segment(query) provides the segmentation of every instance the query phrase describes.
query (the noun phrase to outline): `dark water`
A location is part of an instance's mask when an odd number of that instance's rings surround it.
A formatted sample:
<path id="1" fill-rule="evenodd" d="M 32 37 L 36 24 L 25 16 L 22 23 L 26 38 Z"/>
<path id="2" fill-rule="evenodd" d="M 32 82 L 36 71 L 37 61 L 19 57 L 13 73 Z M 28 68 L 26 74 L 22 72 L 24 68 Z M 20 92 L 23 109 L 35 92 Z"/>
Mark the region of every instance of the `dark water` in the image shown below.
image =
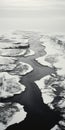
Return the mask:
<path id="1" fill-rule="evenodd" d="M 12 103 L 16 102 L 22 104 L 20 105 L 24 105 L 24 109 L 27 113 L 27 115 L 24 121 L 20 122 L 19 124 L 15 124 L 8 127 L 6 130 L 10 130 L 14 129 L 17 130 L 34 129 L 34 130 L 38 128 L 40 130 L 50 130 L 54 125 L 58 123 L 59 120 L 61 120 L 60 112 L 57 110 L 52 110 L 45 104 L 43 102 L 42 98 L 41 93 L 38 87 L 34 82 L 35 81 L 39 79 L 40 79 L 46 75 L 53 73 L 54 73 L 54 70 L 49 68 L 50 67 L 45 67 L 37 63 L 34 59 L 37 57 L 38 57 L 39 53 L 39 49 L 42 50 L 42 46 L 40 44 L 40 47 L 38 50 L 38 48 L 35 49 L 34 46 L 35 45 L 37 44 L 38 46 L 39 41 L 36 40 L 31 42 L 31 48 L 34 48 L 34 50 L 38 51 L 35 55 L 36 56 L 25 57 L 27 58 L 23 57 L 19 59 L 20 61 L 25 62 L 29 64 L 33 67 L 33 71 L 30 73 L 26 75 L 21 78 L 20 82 L 26 86 L 26 87 L 25 91 L 18 95 L 14 95 L 13 97 L 5 99 L 1 98 L 0 101 L 3 102 L 12 102 Z M 36 43 L 33 45 L 32 42 Z"/>

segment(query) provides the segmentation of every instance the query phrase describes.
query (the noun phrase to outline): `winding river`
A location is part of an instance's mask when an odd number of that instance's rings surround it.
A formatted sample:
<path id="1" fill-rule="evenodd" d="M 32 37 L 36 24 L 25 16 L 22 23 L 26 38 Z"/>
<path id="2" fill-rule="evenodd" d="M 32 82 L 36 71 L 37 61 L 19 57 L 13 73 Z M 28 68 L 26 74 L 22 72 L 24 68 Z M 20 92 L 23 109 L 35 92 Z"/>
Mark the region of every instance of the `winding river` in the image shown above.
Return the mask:
<path id="1" fill-rule="evenodd" d="M 19 124 L 15 124 L 8 127 L 6 130 L 10 130 L 14 129 L 16 130 L 20 129 L 18 130 L 30 129 L 34 129 L 34 130 L 38 128 L 39 129 L 41 130 L 43 127 L 43 130 L 50 130 L 53 126 L 54 128 L 54 125 L 58 123 L 61 119 L 60 111 L 56 109 L 53 110 L 48 107 L 48 105 L 44 104 L 40 90 L 36 84 L 34 83 L 35 81 L 40 79 L 45 76 L 50 74 L 55 73 L 54 69 L 53 69 L 49 67 L 45 67 L 36 62 L 35 59 L 39 57 L 41 54 L 41 57 L 44 53 L 45 55 L 44 49 L 40 43 L 40 36 L 39 38 L 36 34 L 36 36 L 32 36 L 32 39 L 30 38 L 29 42 L 32 50 L 35 51 L 35 55 L 27 57 L 20 57 L 18 60 L 23 62 L 26 63 L 30 64 L 33 68 L 33 71 L 25 75 L 20 79 L 20 83 L 21 83 L 26 86 L 26 87 L 25 91 L 19 94 L 15 95 L 12 97 L 4 99 L 5 98 L 0 98 L 0 102 L 4 102 L 3 103 L 7 102 L 18 103 L 24 106 L 24 109 L 27 113 L 27 115 L 24 121 L 20 122 Z"/>

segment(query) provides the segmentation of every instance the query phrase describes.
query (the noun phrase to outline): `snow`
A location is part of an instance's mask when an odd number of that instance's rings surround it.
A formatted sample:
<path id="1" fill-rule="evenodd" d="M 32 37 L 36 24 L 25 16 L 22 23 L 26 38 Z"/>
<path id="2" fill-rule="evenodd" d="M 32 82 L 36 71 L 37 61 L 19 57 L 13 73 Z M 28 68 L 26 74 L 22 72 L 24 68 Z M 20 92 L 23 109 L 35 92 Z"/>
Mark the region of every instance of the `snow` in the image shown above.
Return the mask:
<path id="1" fill-rule="evenodd" d="M 12 71 L 11 74 L 24 75 L 30 73 L 32 70 L 33 72 L 33 70 L 32 66 L 28 64 L 23 62 L 19 62 L 19 64 L 18 62 L 14 70 L 13 69 L 13 73 Z"/>
<path id="2" fill-rule="evenodd" d="M 16 66 L 16 64 L 2 64 L 4 65 L 0 65 L 0 71 L 9 71 L 13 70 Z"/>
<path id="3" fill-rule="evenodd" d="M 49 82 L 51 77 L 52 76 L 48 75 L 39 80 L 35 81 L 35 82 L 39 88 L 42 94 L 43 101 L 45 104 L 51 104 L 55 97 L 54 90 L 55 92 L 55 89 L 51 87 L 52 81 L 49 85 L 49 83 L 45 83 L 45 82 Z M 50 106 L 52 105 L 48 105 Z"/>
<path id="4" fill-rule="evenodd" d="M 21 55 L 23 56 L 26 52 L 26 50 L 24 49 L 0 49 L 0 55 L 2 56 L 6 56 L 13 57 L 16 56 L 14 57 L 18 56 L 22 56 Z"/>
<path id="5" fill-rule="evenodd" d="M 59 121 L 59 124 L 65 128 L 65 121 Z"/>
<path id="6" fill-rule="evenodd" d="M 15 62 L 16 60 L 16 58 L 8 57 L 4 57 L 0 56 L 0 65 L 4 64 L 8 65 L 6 64 L 11 64 Z"/>
<path id="7" fill-rule="evenodd" d="M 0 97 L 6 98 L 14 95 L 14 94 L 18 94 L 25 90 L 25 86 L 20 83 L 19 82 L 20 78 L 19 77 L 15 75 L 13 76 L 9 74 L 6 72 L 1 72 L 0 75 Z"/>
<path id="8" fill-rule="evenodd" d="M 27 49 L 25 56 L 24 54 L 25 57 L 34 55 L 35 53 L 33 50 L 29 49 Z"/>
<path id="9" fill-rule="evenodd" d="M 1 41 L 6 42 L 4 41 L 8 42 L 6 41 L 13 42 L 20 42 L 24 43 L 24 44 L 28 42 L 28 39 L 24 39 L 21 33 L 21 35 L 18 35 L 13 32 L 14 33 L 8 32 L 10 33 L 5 33 L 5 34 L 0 36 Z"/>
<path id="10" fill-rule="evenodd" d="M 57 125 L 56 125 L 50 130 L 61 130 L 59 126 Z"/>
<path id="11" fill-rule="evenodd" d="M 58 106 L 60 108 L 64 108 L 65 106 L 65 99 L 61 99 L 63 100 L 59 101 Z"/>
<path id="12" fill-rule="evenodd" d="M 0 49 L 9 48 L 14 46 L 14 44 L 9 42 L 1 42 L 0 40 Z"/>
<path id="13" fill-rule="evenodd" d="M 18 56 L 25 56 L 25 57 L 34 55 L 35 53 L 33 50 L 29 49 L 0 49 L 0 55 L 3 56 L 15 57 Z"/>
<path id="14" fill-rule="evenodd" d="M 22 105 L 21 105 L 17 103 L 12 103 L 14 104 L 8 103 L 4 103 L 4 107 L 3 105 L 1 106 L 0 107 L 1 111 L 0 114 L 0 130 L 5 130 L 7 127 L 16 123 L 18 123 L 24 120 L 27 114 L 24 110 Z"/>
<path id="15" fill-rule="evenodd" d="M 61 78 L 59 80 L 59 77 L 53 74 L 49 75 L 48 75 L 44 77 L 39 80 L 35 81 L 35 82 L 39 88 L 41 92 L 43 100 L 44 103 L 47 104 L 52 110 L 54 108 L 53 105 L 52 101 L 53 102 L 55 98 L 56 97 L 58 96 L 58 88 L 59 90 L 59 94 L 60 98 L 61 96 L 65 98 L 65 80 Z M 62 108 L 64 107 L 65 103 L 65 101 L 63 100 L 59 102 L 57 102 L 57 107 Z M 61 90 L 62 88 L 62 92 Z"/>
<path id="16" fill-rule="evenodd" d="M 54 37 L 48 36 L 43 36 L 40 40 L 41 44 L 46 48 L 44 48 L 46 53 L 45 55 L 36 59 L 37 62 L 44 66 L 47 66 L 53 68 L 51 69 L 56 68 L 55 71 L 56 72 L 55 76 L 53 75 L 48 75 L 37 81 L 34 82 L 38 85 L 39 89 L 40 88 L 42 95 L 42 96 L 44 103 L 48 104 L 48 105 L 52 110 L 55 107 L 59 108 L 62 116 L 63 118 L 63 120 L 59 122 L 59 125 L 55 125 L 51 130 L 61 130 L 61 128 L 65 128 L 65 37 L 63 36 L 52 36 Z M 54 100 L 56 96 L 57 99 L 57 96 L 61 98 L 61 100 L 59 99 L 55 102 Z M 53 80 L 50 80 L 51 79 Z"/>
<path id="17" fill-rule="evenodd" d="M 52 67 L 52 66 L 49 62 L 45 61 L 46 56 L 43 56 L 38 58 L 35 60 L 39 63 L 44 66 Z"/>
<path id="18" fill-rule="evenodd" d="M 56 67 L 57 69 L 57 74 L 60 76 L 65 76 L 65 48 L 64 50 L 65 46 L 65 43 L 61 41 L 62 44 L 61 45 L 58 43 L 59 41 L 58 37 L 54 37 L 54 39 L 50 37 L 44 37 L 41 39 L 39 40 L 43 43 L 40 43 L 44 46 L 45 46 L 46 55 L 43 56 L 36 59 L 37 62 L 45 66 L 52 67 Z"/>

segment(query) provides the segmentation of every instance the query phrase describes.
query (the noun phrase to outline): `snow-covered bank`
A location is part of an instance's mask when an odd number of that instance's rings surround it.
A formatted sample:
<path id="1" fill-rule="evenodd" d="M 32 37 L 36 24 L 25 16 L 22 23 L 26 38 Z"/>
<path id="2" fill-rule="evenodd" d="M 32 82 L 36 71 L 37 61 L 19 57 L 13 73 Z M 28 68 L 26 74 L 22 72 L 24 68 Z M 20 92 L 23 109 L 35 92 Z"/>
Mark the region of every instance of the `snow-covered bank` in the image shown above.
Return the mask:
<path id="1" fill-rule="evenodd" d="M 64 101 L 65 95 L 65 81 L 62 77 L 61 79 L 60 77 L 53 74 L 52 75 L 48 75 L 39 80 L 35 81 L 35 82 L 39 88 L 42 94 L 43 101 L 46 105 L 47 103 L 49 107 L 53 109 L 54 109 L 55 106 L 63 110 L 64 110 L 64 112 L 62 116 L 63 116 L 65 112 L 64 108 L 65 104 L 65 99 Z M 57 101 L 54 105 L 54 99 L 58 97 L 56 96 L 63 97 L 61 101 Z"/>
<path id="2" fill-rule="evenodd" d="M 42 46 L 46 47 L 44 49 L 46 53 L 45 55 L 36 59 L 37 62 L 44 66 L 47 66 L 53 68 L 51 69 L 55 68 L 55 74 L 48 75 L 37 81 L 34 82 L 38 85 L 38 86 L 41 91 L 42 95 L 42 96 L 44 103 L 48 104 L 48 106 L 52 109 L 56 109 L 56 108 L 60 110 L 62 118 L 64 119 L 60 121 L 59 120 L 58 124 L 57 124 L 50 130 L 58 130 L 65 129 L 65 36 L 43 36 L 40 40 L 40 41 L 42 45 Z"/>
<path id="3" fill-rule="evenodd" d="M 44 38 L 40 39 L 42 45 L 45 46 L 46 55 L 38 58 L 36 60 L 37 62 L 45 66 L 53 67 L 57 68 L 57 74 L 61 76 L 65 76 L 65 40 L 61 40 L 63 41 L 59 40 L 59 37 L 55 36 L 57 37 L 52 37 L 46 36 L 48 37 L 42 37 Z"/>
<path id="4" fill-rule="evenodd" d="M 42 94 L 43 101 L 46 105 L 47 104 L 53 109 L 52 101 L 54 100 L 55 96 L 56 96 L 54 92 L 56 91 L 56 88 L 52 87 L 53 83 L 54 85 L 55 79 L 55 78 L 49 75 L 46 76 L 39 80 L 35 81 L 35 82 L 39 88 Z"/>
<path id="5" fill-rule="evenodd" d="M 23 106 L 17 103 L 11 104 L 13 103 L 0 103 L 0 111 L 1 109 L 0 114 L 0 130 L 4 130 L 9 126 L 13 124 L 18 123 L 24 120 L 26 116 L 27 113 L 24 111 Z"/>
<path id="6" fill-rule="evenodd" d="M 1 72 L 0 75 L 0 97 L 6 98 L 7 97 L 13 96 L 14 94 L 18 94 L 25 90 L 25 86 L 20 83 L 19 82 L 20 79 L 19 76 L 14 75 L 14 76 L 11 75 L 6 72 Z"/>
<path id="7" fill-rule="evenodd" d="M 31 72 L 32 70 L 33 72 L 33 70 L 32 66 L 28 64 L 23 62 L 18 62 L 20 63 L 17 63 L 16 67 L 14 69 L 11 73 L 11 74 L 18 75 L 24 75 Z"/>

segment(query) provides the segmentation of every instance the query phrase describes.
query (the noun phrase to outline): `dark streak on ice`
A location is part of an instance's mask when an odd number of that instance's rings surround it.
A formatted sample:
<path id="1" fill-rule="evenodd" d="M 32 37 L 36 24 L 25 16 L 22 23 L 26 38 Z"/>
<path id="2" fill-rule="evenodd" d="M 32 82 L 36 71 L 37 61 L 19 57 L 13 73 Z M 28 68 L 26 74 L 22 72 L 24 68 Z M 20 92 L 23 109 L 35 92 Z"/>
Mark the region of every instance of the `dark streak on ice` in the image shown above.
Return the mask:
<path id="1" fill-rule="evenodd" d="M 10 102 L 8 101 L 20 103 L 22 105 L 24 105 L 24 109 L 27 113 L 27 118 L 26 116 L 25 120 L 18 124 L 14 124 L 14 125 L 8 127 L 7 130 L 13 130 L 11 129 L 18 130 L 25 130 L 30 129 L 28 130 L 34 129 L 34 130 L 38 128 L 40 130 L 42 130 L 43 127 L 43 130 L 50 130 L 54 125 L 58 123 L 59 120 L 61 120 L 60 112 L 56 110 L 51 110 L 48 106 L 44 104 L 41 96 L 41 93 L 38 87 L 34 82 L 36 80 L 40 79 L 46 75 L 53 73 L 54 73 L 54 70 L 51 69 L 47 67 L 45 67 L 37 63 L 34 59 L 39 56 L 37 55 L 39 54 L 35 54 L 35 56 L 32 56 L 24 58 L 22 56 L 21 61 L 24 62 L 25 62 L 29 64 L 33 67 L 34 70 L 30 73 L 26 75 L 21 78 L 20 82 L 26 86 L 26 87 L 25 91 L 18 95 L 14 95 L 13 97 L 5 99 L 1 98 L 0 101 L 3 102 Z M 39 40 L 34 42 L 36 42 L 37 45 L 39 42 Z M 34 49 L 34 45 L 32 45 L 33 51 Z M 40 47 L 42 50 L 41 44 Z"/>

